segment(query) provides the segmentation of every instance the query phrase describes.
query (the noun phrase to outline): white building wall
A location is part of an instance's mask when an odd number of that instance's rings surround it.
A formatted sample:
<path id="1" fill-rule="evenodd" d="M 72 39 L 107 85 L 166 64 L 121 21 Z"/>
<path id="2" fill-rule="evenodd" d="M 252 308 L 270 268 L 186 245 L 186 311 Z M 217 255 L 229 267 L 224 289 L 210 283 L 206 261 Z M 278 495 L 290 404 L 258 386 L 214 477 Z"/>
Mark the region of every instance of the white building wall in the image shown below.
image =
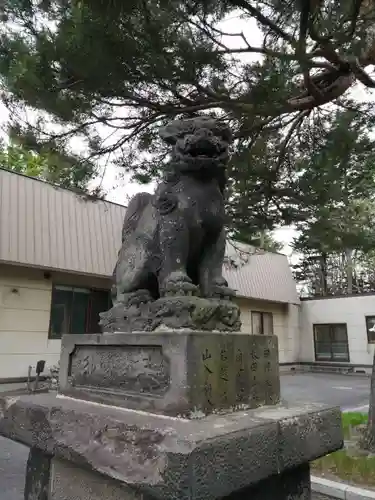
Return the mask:
<path id="1" fill-rule="evenodd" d="M 242 332 L 252 334 L 251 311 L 266 312 L 271 312 L 273 316 L 273 322 L 274 334 L 278 337 L 279 349 L 279 363 L 291 363 L 296 361 L 298 346 L 298 335 L 299 325 L 298 312 L 299 306 L 290 304 L 288 305 L 264 301 L 249 299 L 237 299 L 241 309 Z"/>
<path id="2" fill-rule="evenodd" d="M 347 328 L 350 359 L 350 363 L 357 365 L 372 365 L 373 355 L 375 346 L 367 342 L 366 322 L 365 317 L 375 315 L 375 295 L 365 295 L 361 296 L 356 296 L 309 300 L 302 301 L 301 306 L 300 358 L 299 361 L 311 362 L 315 361 L 313 330 L 313 325 L 319 323 L 347 323 Z"/>
<path id="3" fill-rule="evenodd" d="M 109 288 L 109 280 L 105 280 L 71 274 L 53 273 L 46 278 L 42 270 L 3 265 L 0 264 L 0 379 L 27 377 L 29 364 L 34 367 L 39 359 L 46 359 L 46 370 L 59 361 L 60 355 L 61 340 L 48 338 L 50 316 L 52 283 L 95 288 Z"/>
<path id="4" fill-rule="evenodd" d="M 299 361 L 301 344 L 300 333 L 300 313 L 301 305 L 288 304 L 287 325 L 287 347 L 285 350 L 285 363 L 294 363 Z"/>
<path id="5" fill-rule="evenodd" d="M 52 285 L 50 281 L 43 279 L 43 271 L 33 271 L 24 272 L 12 268 L 12 273 L 2 265 L 0 271 L 0 379 L 4 379 L 16 377 L 27 377 L 29 365 L 35 366 L 38 359 L 45 359 L 48 365 L 54 364 L 59 360 L 60 341 L 48 339 Z"/>

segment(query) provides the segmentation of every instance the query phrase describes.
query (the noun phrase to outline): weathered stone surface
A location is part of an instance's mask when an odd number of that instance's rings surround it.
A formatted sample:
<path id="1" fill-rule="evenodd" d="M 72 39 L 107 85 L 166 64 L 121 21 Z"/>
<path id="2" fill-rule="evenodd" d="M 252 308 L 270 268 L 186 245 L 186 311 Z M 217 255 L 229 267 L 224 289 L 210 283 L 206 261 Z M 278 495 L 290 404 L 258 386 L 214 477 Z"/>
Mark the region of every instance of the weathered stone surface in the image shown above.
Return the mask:
<path id="1" fill-rule="evenodd" d="M 190 383 L 190 396 L 193 407 L 208 413 L 216 409 L 243 407 L 255 408 L 259 406 L 276 404 L 280 398 L 280 391 L 277 337 L 271 336 L 239 334 L 215 335 L 198 335 L 188 351 L 188 366 L 191 374 Z"/>
<path id="2" fill-rule="evenodd" d="M 140 493 L 163 499 L 198 499 L 213 500 L 254 485 L 265 479 L 282 473 L 286 468 L 285 450 L 290 444 L 296 455 L 287 462 L 289 470 L 301 466 L 321 455 L 335 451 L 343 445 L 342 436 L 338 434 L 338 423 L 341 419 L 340 409 L 328 409 L 322 405 L 310 405 L 298 407 L 271 407 L 223 415 L 213 415 L 197 420 L 188 420 L 110 407 L 48 395 L 38 395 L 9 399 L 0 397 L 0 434 L 38 448 L 60 460 L 66 460 L 79 467 L 88 468 L 135 489 Z M 294 435 L 283 430 L 291 421 L 295 422 Z M 322 441 L 325 446 L 309 448 L 313 439 Z M 291 499 L 306 500 L 301 492 Z M 274 416 L 278 408 L 280 419 Z"/>
<path id="3" fill-rule="evenodd" d="M 115 391 L 121 390 L 127 392 L 149 395 L 162 395 L 168 390 L 170 383 L 170 367 L 169 359 L 163 355 L 162 346 L 146 345 L 105 345 L 99 350 L 97 344 L 91 345 L 77 345 L 70 359 L 70 381 L 75 387 L 84 386 L 101 389 L 109 389 Z"/>
<path id="4" fill-rule="evenodd" d="M 236 492 L 226 497 L 222 500 L 307 500 L 311 500 L 310 470 L 308 463 L 285 471 L 280 474 L 272 476 L 262 481 L 255 485 Z"/>
<path id="5" fill-rule="evenodd" d="M 223 191 L 226 183 L 225 165 L 228 157 L 228 147 L 231 141 L 231 132 L 224 123 L 204 116 L 191 119 L 176 120 L 161 130 L 161 137 L 173 147 L 172 160 L 166 169 L 164 177 L 153 195 L 146 193 L 137 194 L 129 203 L 122 228 L 122 243 L 114 273 L 114 284 L 112 288 L 113 308 L 101 316 L 101 324 L 104 332 L 142 330 L 151 331 L 163 325 L 173 328 L 240 330 L 239 307 L 227 304 L 236 293 L 231 290 L 222 274 L 222 269 L 225 251 L 225 216 Z M 198 301 L 193 296 L 205 297 L 206 301 Z"/>
<path id="6" fill-rule="evenodd" d="M 311 411 L 315 405 L 305 405 L 298 410 L 293 407 L 258 408 L 258 415 L 277 422 L 279 426 L 280 444 L 280 460 L 283 468 L 293 467 L 297 463 L 302 463 L 311 461 L 311 455 L 317 457 L 325 455 L 327 449 L 332 441 L 339 442 L 342 437 L 342 425 L 341 418 L 338 418 L 341 414 L 336 407 L 326 409 L 323 413 Z"/>
<path id="7" fill-rule="evenodd" d="M 39 449 L 34 447 L 30 449 L 28 460 L 26 466 L 26 477 L 24 495 L 24 500 L 49 500 L 48 494 L 49 490 L 50 472 L 50 467 L 51 457 Z"/>
<path id="8" fill-rule="evenodd" d="M 175 297 L 164 297 L 159 299 L 125 307 L 123 303 L 118 302 L 108 311 L 101 314 L 101 325 L 104 333 L 144 331 L 149 332 L 157 330 L 178 329 L 231 331 L 241 331 L 240 310 L 238 305 L 228 300 L 212 299 L 190 296 L 177 296 Z"/>
<path id="9" fill-rule="evenodd" d="M 93 472 L 79 468 L 65 461 L 53 459 L 52 476 L 53 484 L 49 500 L 149 500 L 153 497 L 142 494 L 134 489 L 126 487 L 117 481 L 110 479 Z M 310 470 L 308 464 L 269 477 L 261 481 L 254 486 L 246 487 L 227 496 L 222 500 L 311 500 Z M 210 497 L 200 496 L 204 499 Z"/>
<path id="10" fill-rule="evenodd" d="M 82 469 L 69 462 L 57 459 L 52 459 L 51 482 L 51 492 L 48 500 L 145 500 L 148 498 L 144 495 L 112 479 L 107 478 L 94 472 Z"/>
<path id="11" fill-rule="evenodd" d="M 93 401 L 166 414 L 194 417 L 222 410 L 234 410 L 238 408 L 253 408 L 263 405 L 271 405 L 279 402 L 280 392 L 277 336 L 258 336 L 236 333 L 173 331 L 153 333 L 98 335 L 67 335 L 63 337 L 60 367 L 60 390 L 62 394 Z"/>

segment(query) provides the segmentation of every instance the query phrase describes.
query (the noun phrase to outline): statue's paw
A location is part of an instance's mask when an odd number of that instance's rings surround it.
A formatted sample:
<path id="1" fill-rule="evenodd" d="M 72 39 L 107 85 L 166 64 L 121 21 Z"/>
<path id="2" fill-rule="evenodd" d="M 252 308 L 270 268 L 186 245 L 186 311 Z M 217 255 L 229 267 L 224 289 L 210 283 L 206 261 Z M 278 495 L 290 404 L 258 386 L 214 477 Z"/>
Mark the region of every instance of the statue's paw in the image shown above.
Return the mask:
<path id="1" fill-rule="evenodd" d="M 224 286 L 215 284 L 211 289 L 211 293 L 213 298 L 217 298 L 223 300 L 232 300 L 235 296 L 236 295 L 235 291 L 227 286 Z"/>
<path id="2" fill-rule="evenodd" d="M 191 279 L 185 274 L 181 272 L 174 272 L 169 275 L 164 281 L 161 287 L 161 294 L 164 296 L 181 296 L 181 295 L 185 296 L 198 295 L 199 291 L 198 287 L 192 283 Z"/>
<path id="3" fill-rule="evenodd" d="M 123 304 L 127 307 L 135 306 L 137 307 L 142 304 L 145 303 L 152 301 L 152 298 L 148 290 L 141 289 L 127 294 L 123 294 Z"/>

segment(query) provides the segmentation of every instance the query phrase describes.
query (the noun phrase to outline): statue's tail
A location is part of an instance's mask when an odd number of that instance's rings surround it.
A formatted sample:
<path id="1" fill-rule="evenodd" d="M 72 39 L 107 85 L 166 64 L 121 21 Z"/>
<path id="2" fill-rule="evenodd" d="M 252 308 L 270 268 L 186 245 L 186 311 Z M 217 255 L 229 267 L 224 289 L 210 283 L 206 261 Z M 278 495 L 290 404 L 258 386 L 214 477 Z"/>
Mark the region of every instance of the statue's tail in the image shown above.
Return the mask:
<path id="1" fill-rule="evenodd" d="M 130 200 L 124 219 L 122 230 L 122 242 L 124 242 L 128 234 L 132 232 L 136 229 L 138 222 L 146 206 L 150 203 L 152 196 L 151 194 L 145 192 L 141 192 L 136 195 Z"/>
<path id="2" fill-rule="evenodd" d="M 146 206 L 150 203 L 152 196 L 151 194 L 145 192 L 141 192 L 134 196 L 130 201 L 126 211 L 123 223 L 122 232 L 122 245 L 129 234 L 131 234 L 136 228 L 139 220 Z M 113 284 L 111 290 L 112 302 L 115 303 L 117 295 L 117 288 L 115 284 Z M 118 262 L 117 262 L 113 271 L 113 279 L 116 284 L 116 273 Z M 121 254 L 121 248 L 118 253 Z"/>

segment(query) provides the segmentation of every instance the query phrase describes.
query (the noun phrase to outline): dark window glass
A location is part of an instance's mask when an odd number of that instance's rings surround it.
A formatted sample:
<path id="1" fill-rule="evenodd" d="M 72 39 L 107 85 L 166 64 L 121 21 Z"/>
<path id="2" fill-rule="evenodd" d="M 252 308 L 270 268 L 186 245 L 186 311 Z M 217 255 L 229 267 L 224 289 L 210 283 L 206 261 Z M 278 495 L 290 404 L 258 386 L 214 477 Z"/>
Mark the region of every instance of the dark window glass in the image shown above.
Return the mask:
<path id="1" fill-rule="evenodd" d="M 99 325 L 100 318 L 99 313 L 107 311 L 110 307 L 110 295 L 109 291 L 103 290 L 93 290 L 90 296 L 90 300 L 88 320 L 87 329 L 87 333 L 100 333 L 101 331 Z"/>
<path id="2" fill-rule="evenodd" d="M 90 290 L 75 289 L 73 290 L 72 309 L 72 313 L 71 318 L 70 329 L 69 333 L 76 334 L 82 334 L 86 333 L 86 326 L 88 315 L 88 306 L 90 298 Z"/>
<path id="3" fill-rule="evenodd" d="M 367 333 L 368 343 L 375 343 L 375 316 L 366 316 L 366 325 Z"/>
<path id="4" fill-rule="evenodd" d="M 99 313 L 108 310 L 110 306 L 110 293 L 106 290 L 94 290 L 71 287 L 59 286 L 54 286 L 52 293 L 52 298 L 50 324 L 50 329 L 49 334 L 50 338 L 60 339 L 65 334 L 73 334 L 96 333 L 100 333 L 99 322 Z"/>
<path id="5" fill-rule="evenodd" d="M 61 336 L 70 332 L 70 324 L 72 308 L 72 303 L 73 295 L 70 289 L 54 288 L 52 292 L 51 317 L 50 320 L 50 338 L 61 338 Z"/>
<path id="6" fill-rule="evenodd" d="M 349 350 L 346 324 L 314 324 L 314 331 L 315 359 L 317 361 L 324 361 L 349 362 Z"/>

